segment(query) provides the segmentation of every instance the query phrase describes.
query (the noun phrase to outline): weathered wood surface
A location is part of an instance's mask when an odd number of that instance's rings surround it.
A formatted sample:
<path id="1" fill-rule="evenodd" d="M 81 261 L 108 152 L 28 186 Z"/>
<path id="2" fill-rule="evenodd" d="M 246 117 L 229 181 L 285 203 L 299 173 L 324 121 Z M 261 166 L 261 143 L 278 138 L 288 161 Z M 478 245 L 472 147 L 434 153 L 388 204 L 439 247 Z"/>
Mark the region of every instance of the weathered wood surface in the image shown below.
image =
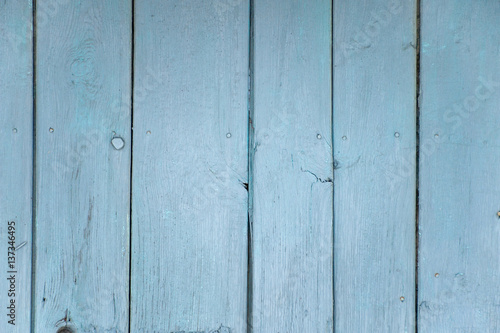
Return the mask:
<path id="1" fill-rule="evenodd" d="M 37 0 L 36 31 L 37 38 L 36 85 L 37 114 L 36 119 L 36 270 L 34 332 L 55 332 L 59 326 L 71 325 L 79 332 L 128 332 L 129 288 L 129 217 L 131 124 L 130 111 L 131 81 L 131 2 L 127 0 L 100 1 L 96 0 L 80 2 Z M 110 142 L 115 135 L 123 140 L 124 148 L 119 141 Z"/>
<path id="2" fill-rule="evenodd" d="M 7 259 L 8 221 L 16 221 L 16 246 L 26 242 L 16 253 L 16 326 L 9 325 L 6 315 L 0 322 L 0 332 L 54 332 L 67 325 L 79 332 L 222 332 L 417 332 L 483 332 L 500 332 L 500 240 L 499 171 L 500 37 L 498 1 L 421 0 L 420 117 L 416 116 L 417 0 L 338 1 L 258 0 L 185 1 L 173 0 L 123 1 L 0 1 L 0 246 L 6 253 L 0 259 L 0 304 L 8 306 Z M 419 269 L 416 273 L 416 217 L 419 224 Z M 33 115 L 33 76 L 36 82 L 35 119 Z M 132 82 L 134 94 L 134 120 L 132 116 Z M 33 40 L 36 36 L 36 55 L 33 59 Z"/>
<path id="3" fill-rule="evenodd" d="M 334 1 L 334 108 L 333 121 L 335 169 L 334 204 L 335 332 L 415 332 L 415 249 L 416 135 L 416 1 L 407 1 L 376 1 L 361 3 L 354 1 Z"/>
<path id="4" fill-rule="evenodd" d="M 29 1 L 5 1 L 0 3 L 0 169 L 0 247 L 2 255 L 0 257 L 0 296 L 2 312 L 0 323 L 0 332 L 30 332 L 31 287 L 31 257 L 32 203 L 31 199 L 32 189 L 32 157 L 33 129 L 32 103 L 33 99 L 32 86 L 32 11 Z M 13 257 L 11 252 L 15 252 L 15 291 L 11 291 L 10 281 L 6 280 L 12 275 L 8 272 L 8 257 Z M 9 244 L 9 224 L 15 228 L 15 247 L 27 243 L 17 251 L 8 250 Z M 7 317 L 8 307 L 12 298 L 15 302 L 15 318 Z M 7 322 L 13 319 L 14 326 Z"/>
<path id="5" fill-rule="evenodd" d="M 247 182 L 248 72 L 249 4 L 247 0 L 235 1 L 161 1 L 135 2 L 135 55 L 134 106 L 132 272 L 132 309 L 131 328 L 133 332 L 228 332 L 246 332 L 247 262 L 247 219 L 248 193 L 245 187 Z"/>
<path id="6" fill-rule="evenodd" d="M 500 1 L 480 1 L 468 2 L 452 0 L 422 2 L 421 96 L 420 185 L 420 229 L 419 292 L 418 307 L 420 332 L 483 332 L 487 333 L 500 332 L 500 222 L 498 213 L 500 209 L 500 138 L 499 134 L 500 114 L 498 109 L 500 102 L 500 28 L 498 21 L 500 14 Z"/>
<path id="7" fill-rule="evenodd" d="M 252 199 L 252 302 L 250 324 L 254 332 L 333 332 L 332 198 L 333 188 L 332 184 L 331 117 L 332 110 L 331 83 L 331 1 L 324 0 L 311 2 L 256 0 L 254 4 L 254 21 L 252 85 L 253 127 L 251 195 Z"/>

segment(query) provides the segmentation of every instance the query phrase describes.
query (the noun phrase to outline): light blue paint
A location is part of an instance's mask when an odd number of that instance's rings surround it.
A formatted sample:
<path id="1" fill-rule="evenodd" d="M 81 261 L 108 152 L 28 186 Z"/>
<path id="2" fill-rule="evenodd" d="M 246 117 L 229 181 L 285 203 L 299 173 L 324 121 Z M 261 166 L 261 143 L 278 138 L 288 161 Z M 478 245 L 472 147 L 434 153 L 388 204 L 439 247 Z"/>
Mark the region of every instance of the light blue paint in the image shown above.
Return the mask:
<path id="1" fill-rule="evenodd" d="M 500 93 L 500 84 L 490 86 L 491 90 L 486 89 L 480 78 L 488 78 L 500 83 L 500 66 L 498 60 L 498 45 L 490 41 L 500 39 L 500 29 L 497 23 L 500 15 L 500 3 L 495 1 L 487 2 L 465 2 L 447 0 L 438 2 L 426 1 L 422 2 L 422 43 L 431 42 L 437 45 L 449 45 L 445 50 L 422 57 L 421 68 L 421 84 L 423 93 L 421 103 L 421 149 L 424 153 L 421 158 L 420 169 L 420 253 L 419 274 L 418 316 L 419 332 L 494 332 L 500 328 L 500 266 L 499 262 L 500 244 L 500 225 L 498 216 L 500 197 L 500 189 L 496 184 L 500 183 L 500 155 L 498 134 Z M 440 129 L 439 140 L 425 148 L 422 144 L 434 137 L 436 128 Z M 463 106 L 474 105 L 476 110 L 471 112 Z"/>
<path id="2" fill-rule="evenodd" d="M 214 332 L 221 327 L 220 332 L 247 332 L 247 247 L 248 193 L 242 183 L 248 183 L 248 112 L 247 108 L 248 74 L 249 1 L 245 0 L 223 3 L 208 1 L 157 0 L 135 2 L 135 64 L 133 194 L 133 231 L 131 327 L 132 332 Z M 162 74 L 159 80 L 153 80 L 149 67 Z"/>
<path id="3" fill-rule="evenodd" d="M 400 2 L 396 14 L 391 14 L 385 26 L 381 26 L 377 35 L 371 38 L 373 46 L 359 50 L 346 59 L 341 47 L 359 30 L 370 26 L 370 13 L 378 12 L 386 5 L 382 0 L 361 4 L 354 1 L 335 1 L 334 16 L 334 57 L 335 61 L 333 130 L 334 154 L 336 165 L 334 184 L 334 245 L 335 317 L 334 323 L 336 332 L 415 332 L 415 249 L 416 137 L 416 49 L 410 45 L 416 45 L 416 0 Z"/>
<path id="4" fill-rule="evenodd" d="M 27 1 L 5 1 L 0 3 L 0 160 L 0 246 L 2 253 L 0 260 L 0 302 L 2 309 L 0 324 L 0 332 L 19 333 L 30 332 L 31 301 L 32 199 L 32 162 L 33 124 L 32 103 L 33 99 L 32 80 L 32 33 L 29 28 L 32 23 L 32 11 Z M 9 297 L 10 284 L 7 279 L 10 275 L 7 256 L 12 256 L 11 252 L 15 252 L 15 297 Z M 9 250 L 9 222 L 15 222 L 15 245 L 20 251 Z M 15 300 L 15 318 L 7 316 L 11 300 Z M 15 319 L 13 326 L 7 321 Z M 21 249 L 22 243 L 27 244 Z"/>
<path id="5" fill-rule="evenodd" d="M 35 206 L 35 281 L 31 281 L 33 134 L 32 95 L 32 2 L 0 2 L 0 219 L 0 246 L 6 249 L 6 221 L 15 220 L 18 269 L 16 327 L 0 321 L 0 332 L 53 332 L 67 323 L 81 332 L 127 332 L 131 306 L 131 332 L 414 332 L 417 324 L 420 332 L 491 332 L 500 326 L 499 255 L 500 251 L 499 184 L 500 65 L 498 51 L 500 6 L 499 2 L 422 1 L 421 72 L 419 166 L 419 242 L 418 300 L 415 295 L 416 141 L 416 0 L 368 3 L 333 2 L 334 47 L 331 55 L 332 10 L 330 1 L 309 2 L 253 0 L 253 58 L 249 60 L 249 0 L 135 2 L 135 10 L 130 1 L 37 1 L 37 58 Z M 134 147 L 131 135 L 131 15 L 135 17 Z M 132 209 L 130 217 L 130 165 L 134 148 Z M 0 302 L 5 305 L 6 278 L 0 278 Z M 248 64 L 252 64 L 250 106 L 248 102 Z M 31 282 L 34 287 L 33 315 L 30 311 Z M 129 297 L 129 267 L 132 271 L 131 301 Z M 132 234 L 132 262 L 129 266 L 130 238 Z"/>
<path id="6" fill-rule="evenodd" d="M 252 137 L 251 183 L 252 211 L 251 210 L 253 263 L 251 322 L 252 332 L 332 332 L 333 297 L 332 268 L 332 183 L 325 180 L 333 177 L 331 149 L 326 138 L 331 136 L 331 1 L 317 1 L 306 4 L 292 1 L 255 0 L 254 5 L 254 57 L 253 61 L 252 122 L 255 131 Z M 322 133 L 325 139 L 318 140 L 317 133 Z"/>
<path id="7" fill-rule="evenodd" d="M 130 110 L 124 109 L 114 114 L 109 107 L 110 101 L 131 93 L 131 1 L 115 0 L 104 2 L 95 0 L 82 2 L 42 0 L 37 2 L 36 125 L 37 132 L 36 153 L 36 252 L 34 310 L 34 332 L 55 332 L 58 328 L 67 324 L 75 328 L 77 332 L 128 332 L 129 290 L 129 214 L 131 131 Z M 110 142 L 113 136 L 121 137 L 126 145 L 117 151 Z M 81 60 L 85 64 L 75 72 L 74 63 Z"/>

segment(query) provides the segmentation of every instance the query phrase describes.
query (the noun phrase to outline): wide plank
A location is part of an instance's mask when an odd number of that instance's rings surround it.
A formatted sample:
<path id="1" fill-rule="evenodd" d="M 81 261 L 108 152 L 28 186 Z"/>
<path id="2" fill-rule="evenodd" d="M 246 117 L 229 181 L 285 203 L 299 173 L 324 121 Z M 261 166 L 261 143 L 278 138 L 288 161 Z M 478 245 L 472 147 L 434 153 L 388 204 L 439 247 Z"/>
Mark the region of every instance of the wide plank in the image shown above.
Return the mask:
<path id="1" fill-rule="evenodd" d="M 332 14 L 331 1 L 323 0 L 309 2 L 292 1 L 255 0 L 253 4 L 252 81 L 251 185 L 252 260 L 251 265 L 252 288 L 250 326 L 253 332 L 333 332 L 332 212 L 333 178 L 331 117 L 332 113 L 331 47 L 332 39 Z"/>
<path id="2" fill-rule="evenodd" d="M 247 0 L 231 1 L 210 1 L 155 0 L 135 2 L 133 197 L 131 327 L 132 332 L 246 332 L 248 213 L 248 193 L 246 188 L 248 181 L 248 106 L 249 4 Z"/>
<path id="3" fill-rule="evenodd" d="M 32 14 L 31 1 L 0 1 L 0 173 L 0 248 L 2 252 L 0 259 L 0 289 L 2 313 L 0 324 L 0 332 L 11 333 L 22 333 L 30 331 L 31 288 L 32 212 L 33 102 L 33 71 Z M 19 250 L 12 250 L 12 245 Z M 12 240 L 16 244 L 9 244 Z"/>
<path id="4" fill-rule="evenodd" d="M 500 189 L 500 138 L 499 134 L 500 114 L 500 50 L 498 42 L 500 38 L 500 1 L 474 1 L 442 0 L 444 1 L 422 1 L 421 42 L 421 88 L 420 145 L 420 221 L 418 306 L 419 332 L 493 333 L 500 332 Z"/>
<path id="5" fill-rule="evenodd" d="M 415 332 L 415 268 L 416 146 L 416 0 L 369 1 L 368 2 L 350 1 L 334 1 L 334 111 L 333 120 L 335 169 L 334 190 L 334 230 L 335 332 Z"/>
<path id="6" fill-rule="evenodd" d="M 132 8 L 130 0 L 49 1 L 37 1 L 36 12 L 37 59 L 36 68 L 36 265 L 34 332 L 56 332 L 58 328 L 69 326 L 79 332 L 127 332 L 129 304 L 129 241 L 131 134 L 131 22 Z"/>

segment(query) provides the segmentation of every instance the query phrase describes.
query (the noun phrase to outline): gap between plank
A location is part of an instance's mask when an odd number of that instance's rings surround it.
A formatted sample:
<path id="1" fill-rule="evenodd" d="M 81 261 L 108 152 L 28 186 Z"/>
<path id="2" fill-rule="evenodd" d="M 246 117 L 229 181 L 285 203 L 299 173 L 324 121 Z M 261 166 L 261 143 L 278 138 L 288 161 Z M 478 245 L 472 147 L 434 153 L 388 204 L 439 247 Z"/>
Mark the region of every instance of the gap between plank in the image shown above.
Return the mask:
<path id="1" fill-rule="evenodd" d="M 31 223 L 32 221 L 31 229 L 32 233 L 31 242 L 31 289 L 30 320 L 30 329 L 31 333 L 35 333 L 35 299 L 36 301 L 35 293 L 36 283 L 35 285 L 36 273 L 35 269 L 36 267 L 36 178 L 36 119 L 37 115 L 36 102 L 36 35 L 37 28 L 36 15 L 37 0 L 33 0 L 32 3 L 32 104 L 33 102 L 32 109 L 33 116 L 32 120 L 33 124 L 32 143 L 32 212 Z"/>
<path id="2" fill-rule="evenodd" d="M 331 43 L 330 47 L 331 49 L 330 53 L 331 63 L 331 118 L 331 138 L 332 142 L 331 146 L 332 166 L 332 227 L 331 235 L 332 245 L 332 295 L 332 332 L 335 333 L 335 268 L 334 263 L 335 241 L 334 237 L 335 219 L 335 211 L 334 207 L 335 203 L 335 158 L 334 131 L 334 83 L 335 73 L 334 68 L 335 64 L 334 51 L 334 12 L 335 0 L 332 0 L 331 7 Z"/>
<path id="3" fill-rule="evenodd" d="M 249 0 L 249 38 L 248 45 L 249 49 L 248 78 L 248 139 L 247 143 L 248 175 L 248 213 L 247 232 L 248 236 L 247 255 L 247 333 L 253 332 L 253 314 L 252 310 L 253 306 L 253 235 L 253 195 L 254 185 L 253 178 L 254 142 L 254 128 L 253 124 L 254 110 L 254 103 L 253 88 L 254 82 L 253 78 L 254 62 L 254 0 Z"/>
<path id="4" fill-rule="evenodd" d="M 415 192 L 416 190 L 415 201 L 415 244 L 415 333 L 418 333 L 418 297 L 419 253 L 419 184 L 420 144 L 420 56 L 421 34 L 421 0 L 416 0 L 416 168 L 415 172 L 416 182 Z"/>
<path id="5" fill-rule="evenodd" d="M 130 109 L 131 124 L 130 133 L 130 167 L 129 190 L 129 261 L 128 297 L 128 332 L 130 333 L 132 321 L 131 315 L 132 303 L 132 190 L 133 182 L 132 184 L 133 168 L 133 136 L 134 114 L 134 72 L 135 50 L 134 44 L 135 42 L 135 23 L 134 19 L 135 7 L 135 0 L 131 0 L 131 54 L 130 65 L 131 70 Z"/>

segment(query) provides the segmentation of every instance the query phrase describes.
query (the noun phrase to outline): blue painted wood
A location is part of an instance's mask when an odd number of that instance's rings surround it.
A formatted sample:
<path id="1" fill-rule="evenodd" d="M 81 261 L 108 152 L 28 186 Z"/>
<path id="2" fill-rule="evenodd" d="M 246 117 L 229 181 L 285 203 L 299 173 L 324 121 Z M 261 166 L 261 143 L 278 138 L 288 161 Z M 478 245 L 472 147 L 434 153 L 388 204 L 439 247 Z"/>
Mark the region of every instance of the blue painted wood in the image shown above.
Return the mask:
<path id="1" fill-rule="evenodd" d="M 324 0 L 311 2 L 255 0 L 254 4 L 253 77 L 252 90 L 253 106 L 252 171 L 251 194 L 253 198 L 252 207 L 252 302 L 250 324 L 254 332 L 333 332 L 332 211 L 332 185 L 331 116 L 332 110 L 331 83 L 331 1 Z"/>
<path id="2" fill-rule="evenodd" d="M 400 1 L 335 1 L 334 14 L 334 114 L 333 119 L 335 170 L 334 224 L 335 304 L 335 332 L 415 332 L 415 219 L 416 163 L 416 1 Z"/>
<path id="3" fill-rule="evenodd" d="M 132 305 L 131 331 L 137 332 L 246 332 L 247 230 L 247 152 L 248 112 L 247 108 L 248 72 L 249 4 L 247 0 L 233 1 L 157 1 L 135 1 L 135 49 L 133 181 L 133 204 Z"/>
<path id="4" fill-rule="evenodd" d="M 453 0 L 422 2 L 421 94 L 420 187 L 420 234 L 419 289 L 419 332 L 500 332 L 500 215 L 500 187 L 500 138 L 498 134 L 500 119 L 498 108 L 500 101 L 500 50 L 497 42 L 500 38 L 500 27 L 497 22 L 500 15 L 500 3 L 496 1 L 480 1 L 468 2 Z"/>
<path id="5" fill-rule="evenodd" d="M 0 323 L 0 332 L 30 332 L 31 285 L 31 274 L 32 186 L 32 154 L 33 130 L 32 102 L 33 98 L 32 87 L 32 11 L 29 1 L 5 1 L 0 3 L 0 170 L 0 247 L 2 254 L 0 258 L 0 297 L 2 312 Z M 15 247 L 19 247 L 18 252 L 8 248 L 9 237 L 15 236 Z M 15 265 L 13 269 L 8 266 L 8 257 L 15 257 Z M 7 317 L 7 313 L 11 314 L 10 303 L 14 299 L 14 317 Z M 6 279 L 15 274 L 15 287 L 11 289 L 11 281 Z M 14 274 L 6 272 L 11 270 L 18 272 Z"/>
<path id="6" fill-rule="evenodd" d="M 128 332 L 129 215 L 131 128 L 130 108 L 131 82 L 131 0 L 100 1 L 96 0 L 79 2 L 42 0 L 37 2 L 36 123 L 36 270 L 34 332 L 55 332 L 58 328 L 68 325 L 80 332 Z"/>

